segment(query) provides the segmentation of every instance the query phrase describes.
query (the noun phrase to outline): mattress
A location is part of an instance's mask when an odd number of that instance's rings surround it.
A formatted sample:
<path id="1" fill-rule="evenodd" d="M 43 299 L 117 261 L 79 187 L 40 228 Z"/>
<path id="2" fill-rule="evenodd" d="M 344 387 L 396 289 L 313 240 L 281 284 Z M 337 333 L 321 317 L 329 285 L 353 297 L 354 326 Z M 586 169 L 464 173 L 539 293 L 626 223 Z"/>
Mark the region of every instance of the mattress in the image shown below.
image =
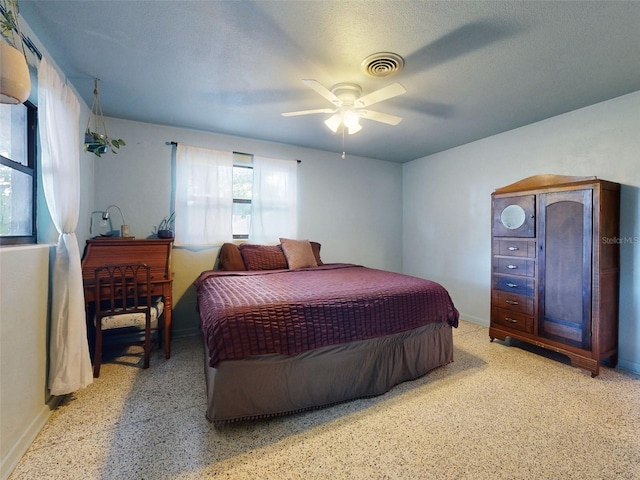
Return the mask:
<path id="1" fill-rule="evenodd" d="M 459 315 L 448 293 L 440 284 L 420 278 L 349 264 L 331 264 L 307 269 L 241 272 L 208 271 L 200 275 L 196 282 L 201 328 L 209 350 L 209 364 L 214 367 L 222 360 L 237 359 L 273 353 L 293 355 L 320 347 L 379 337 L 408 330 L 431 323 L 445 323 L 456 327 Z"/>

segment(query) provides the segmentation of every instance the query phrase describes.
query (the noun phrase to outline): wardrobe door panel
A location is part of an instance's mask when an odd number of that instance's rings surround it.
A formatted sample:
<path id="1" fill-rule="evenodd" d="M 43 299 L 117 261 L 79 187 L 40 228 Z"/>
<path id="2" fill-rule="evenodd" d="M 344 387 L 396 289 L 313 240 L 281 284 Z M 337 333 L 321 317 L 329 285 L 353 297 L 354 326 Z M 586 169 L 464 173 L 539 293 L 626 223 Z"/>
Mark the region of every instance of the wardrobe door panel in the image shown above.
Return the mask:
<path id="1" fill-rule="evenodd" d="M 540 314 L 539 335 L 547 338 L 559 340 L 584 349 L 589 349 L 591 340 L 591 274 L 592 190 L 577 190 L 544 194 L 540 195 L 540 259 L 539 310 Z"/>

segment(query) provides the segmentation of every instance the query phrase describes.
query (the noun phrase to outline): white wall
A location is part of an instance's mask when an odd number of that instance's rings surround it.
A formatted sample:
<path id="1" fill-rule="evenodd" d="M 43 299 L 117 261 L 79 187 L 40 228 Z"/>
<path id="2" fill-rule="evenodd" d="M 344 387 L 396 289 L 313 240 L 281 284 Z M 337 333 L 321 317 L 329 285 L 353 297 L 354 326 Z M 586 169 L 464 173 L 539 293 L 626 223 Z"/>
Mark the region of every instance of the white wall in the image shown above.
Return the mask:
<path id="1" fill-rule="evenodd" d="M 47 358 L 49 283 L 49 263 L 50 247 L 46 245 L 35 246 L 7 247 L 0 248 L 0 270 L 2 274 L 0 297 L 0 419 L 0 478 L 4 478 L 4 472 L 10 472 L 49 417 L 53 404 L 47 390 Z"/>
<path id="2" fill-rule="evenodd" d="M 640 373 L 640 91 L 631 94 L 407 163 L 403 168 L 403 272 L 439 281 L 449 289 L 462 318 L 488 326 L 490 309 L 491 213 L 491 194 L 495 189 L 532 175 L 546 173 L 596 177 L 622 184 L 621 201 L 621 238 L 628 240 L 620 246 L 621 264 L 619 366 Z"/>
<path id="3" fill-rule="evenodd" d="M 109 154 L 95 161 L 95 207 L 101 210 L 114 203 L 122 209 L 132 235 L 139 239 L 151 236 L 153 229 L 171 210 L 174 147 L 166 144 L 170 141 L 224 150 L 302 160 L 298 167 L 299 211 L 299 237 L 320 242 L 322 261 L 355 263 L 400 272 L 402 267 L 401 251 L 402 211 L 402 166 L 395 163 L 349 156 L 343 161 L 338 154 L 242 138 L 117 119 L 107 118 L 107 128 L 110 136 L 124 139 L 127 143 L 117 155 Z M 218 247 L 203 249 L 174 248 L 173 256 L 174 284 L 174 335 L 186 335 L 198 332 L 198 320 L 192 283 L 200 273 L 214 265 L 218 252 Z M 113 212 L 113 218 L 118 219 L 118 212 Z M 94 155 L 83 153 L 90 160 Z M 113 227 L 120 227 L 117 219 Z"/>

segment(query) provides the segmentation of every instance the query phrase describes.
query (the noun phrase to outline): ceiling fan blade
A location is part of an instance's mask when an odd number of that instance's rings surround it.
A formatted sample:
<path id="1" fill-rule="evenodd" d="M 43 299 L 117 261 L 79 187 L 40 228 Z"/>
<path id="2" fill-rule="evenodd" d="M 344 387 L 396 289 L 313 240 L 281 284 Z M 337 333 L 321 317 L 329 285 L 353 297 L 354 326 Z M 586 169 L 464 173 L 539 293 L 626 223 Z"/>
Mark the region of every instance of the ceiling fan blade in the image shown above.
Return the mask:
<path id="1" fill-rule="evenodd" d="M 340 106 L 342 102 L 339 98 L 328 89 L 315 80 L 311 79 L 303 79 L 302 82 L 307 86 L 311 88 L 333 104 L 337 106 Z"/>
<path id="2" fill-rule="evenodd" d="M 391 125 L 397 125 L 402 121 L 402 117 L 397 116 L 380 112 L 368 110 L 358 110 L 358 115 L 363 118 L 380 122 L 385 123 Z"/>
<path id="3" fill-rule="evenodd" d="M 334 113 L 336 109 L 326 108 L 324 109 L 319 109 L 300 111 L 287 112 L 280 114 L 283 116 L 295 116 L 311 114 L 324 113 Z"/>
<path id="4" fill-rule="evenodd" d="M 406 89 L 400 84 L 396 82 L 357 99 L 354 104 L 357 107 L 365 107 L 388 99 L 402 94 L 406 93 Z"/>

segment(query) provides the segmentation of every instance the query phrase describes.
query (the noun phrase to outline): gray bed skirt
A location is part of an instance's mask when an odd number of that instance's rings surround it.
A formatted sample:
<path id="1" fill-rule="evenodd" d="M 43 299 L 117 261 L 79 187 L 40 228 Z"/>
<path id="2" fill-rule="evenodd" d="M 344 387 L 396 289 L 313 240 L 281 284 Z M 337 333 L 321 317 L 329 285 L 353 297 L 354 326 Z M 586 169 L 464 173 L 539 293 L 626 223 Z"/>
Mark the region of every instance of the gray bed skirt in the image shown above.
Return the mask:
<path id="1" fill-rule="evenodd" d="M 453 361 L 452 326 L 439 322 L 385 337 L 320 348 L 292 356 L 273 354 L 238 360 L 224 360 L 215 368 L 210 367 L 208 349 L 205 341 L 205 370 L 208 406 L 206 416 L 210 421 L 217 423 L 282 415 L 330 405 L 359 398 L 383 394 L 399 383 L 420 377 L 429 371 Z"/>

